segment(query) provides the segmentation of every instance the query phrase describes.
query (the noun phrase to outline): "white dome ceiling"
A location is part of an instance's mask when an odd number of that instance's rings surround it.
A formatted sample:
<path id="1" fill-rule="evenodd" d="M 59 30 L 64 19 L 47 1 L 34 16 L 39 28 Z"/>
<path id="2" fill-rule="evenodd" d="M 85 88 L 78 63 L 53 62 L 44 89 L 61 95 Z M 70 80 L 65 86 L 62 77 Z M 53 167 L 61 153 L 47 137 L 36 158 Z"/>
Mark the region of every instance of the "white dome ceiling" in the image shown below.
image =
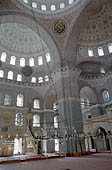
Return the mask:
<path id="1" fill-rule="evenodd" d="M 0 29 L 0 46 L 4 48 L 7 51 L 16 54 L 22 54 L 27 56 L 28 55 L 38 54 L 42 52 L 44 46 L 44 49 L 48 50 L 48 48 L 44 41 L 31 29 L 24 25 L 16 23 L 3 23 L 5 24 L 1 24 Z"/>

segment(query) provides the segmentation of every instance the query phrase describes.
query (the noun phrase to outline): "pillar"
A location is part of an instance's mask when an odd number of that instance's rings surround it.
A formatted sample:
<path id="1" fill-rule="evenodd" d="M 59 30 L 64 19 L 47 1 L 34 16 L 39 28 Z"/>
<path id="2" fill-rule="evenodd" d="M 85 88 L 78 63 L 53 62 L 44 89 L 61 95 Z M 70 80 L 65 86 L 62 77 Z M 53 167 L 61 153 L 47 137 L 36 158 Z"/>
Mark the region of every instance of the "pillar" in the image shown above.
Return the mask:
<path id="1" fill-rule="evenodd" d="M 79 152 L 82 152 L 82 148 L 84 151 L 84 146 L 83 148 L 82 143 L 84 143 L 84 139 L 82 139 L 81 135 L 78 134 L 83 134 L 83 126 L 81 109 L 80 104 L 80 97 L 79 84 L 79 80 L 80 70 L 69 68 L 64 68 L 59 70 L 55 73 L 55 78 L 54 78 L 56 85 L 58 105 L 59 121 L 60 132 L 58 133 L 62 135 L 65 134 L 64 129 L 67 129 L 67 134 L 69 134 L 69 137 L 65 139 L 65 137 L 62 138 L 64 139 L 60 139 L 60 152 L 63 152 L 68 154 L 69 155 L 74 155 Z M 70 134 L 75 134 L 75 137 L 71 137 Z"/>

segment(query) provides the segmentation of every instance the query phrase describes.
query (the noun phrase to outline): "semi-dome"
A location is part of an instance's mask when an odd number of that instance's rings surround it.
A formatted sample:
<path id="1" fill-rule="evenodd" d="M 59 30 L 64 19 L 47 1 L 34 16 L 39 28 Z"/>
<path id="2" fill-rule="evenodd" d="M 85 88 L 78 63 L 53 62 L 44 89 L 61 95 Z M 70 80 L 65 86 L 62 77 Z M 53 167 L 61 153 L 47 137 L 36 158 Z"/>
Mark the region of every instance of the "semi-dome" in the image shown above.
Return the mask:
<path id="1" fill-rule="evenodd" d="M 79 68 L 80 68 L 82 72 L 81 75 L 86 75 L 90 76 L 94 75 L 105 74 L 105 66 L 98 62 L 90 61 L 85 61 L 87 62 L 83 62 L 79 64 Z"/>
<path id="2" fill-rule="evenodd" d="M 0 46 L 5 50 L 8 52 L 12 53 L 13 55 L 15 54 L 20 55 L 25 55 L 25 57 L 29 57 L 31 55 L 36 55 L 40 53 L 41 54 L 44 47 L 44 50 L 49 51 L 49 50 L 47 46 L 44 41 L 40 38 L 38 34 L 36 33 L 31 29 L 24 25 L 16 23 L 3 23 L 5 24 L 1 24 L 0 29 Z"/>
<path id="3" fill-rule="evenodd" d="M 35 84 L 39 82 L 39 84 L 45 82 L 49 82 L 50 80 L 51 73 L 49 72 L 49 68 L 51 68 L 53 64 L 53 56 L 52 56 L 48 47 L 44 40 L 40 37 L 39 33 L 36 33 L 34 30 L 23 24 L 17 23 L 2 23 L 0 29 L 0 52 L 1 60 L 2 64 L 0 72 L 1 72 L 1 78 L 6 78 L 6 82 L 7 80 L 8 79 L 18 81 L 18 80 L 23 82 L 26 81 L 25 77 L 30 77 L 29 82 L 35 83 Z M 4 71 L 6 75 L 2 76 L 2 72 L 4 75 Z M 31 72 L 31 74 L 28 73 Z M 19 80 L 18 78 L 19 75 Z"/>

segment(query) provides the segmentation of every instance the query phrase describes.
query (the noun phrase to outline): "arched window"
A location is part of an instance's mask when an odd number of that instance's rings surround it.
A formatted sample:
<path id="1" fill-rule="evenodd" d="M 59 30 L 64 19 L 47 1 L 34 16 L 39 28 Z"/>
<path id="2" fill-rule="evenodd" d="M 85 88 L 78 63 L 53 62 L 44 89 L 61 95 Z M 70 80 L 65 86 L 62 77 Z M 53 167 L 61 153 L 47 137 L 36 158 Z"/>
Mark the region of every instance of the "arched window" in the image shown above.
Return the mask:
<path id="1" fill-rule="evenodd" d="M 33 108 L 38 109 L 40 109 L 40 101 L 37 99 L 35 99 L 33 103 Z"/>
<path id="2" fill-rule="evenodd" d="M 2 52 L 1 57 L 1 61 L 3 62 L 7 61 L 6 60 L 7 55 L 6 52 Z"/>
<path id="3" fill-rule="evenodd" d="M 103 56 L 104 54 L 103 47 L 98 47 L 98 54 L 99 56 Z"/>
<path id="4" fill-rule="evenodd" d="M 28 0 L 22 0 L 26 3 L 28 3 Z"/>
<path id="5" fill-rule="evenodd" d="M 90 105 L 89 99 L 87 98 L 86 102 L 86 106 L 89 107 Z"/>
<path id="6" fill-rule="evenodd" d="M 55 116 L 54 119 L 54 128 L 58 128 L 58 116 Z"/>
<path id="7" fill-rule="evenodd" d="M 9 70 L 7 78 L 11 80 L 13 80 L 13 73 L 14 72 L 10 71 Z"/>
<path id="8" fill-rule="evenodd" d="M 38 79 L 38 83 L 43 83 L 43 77 L 39 77 Z"/>
<path id="9" fill-rule="evenodd" d="M 17 106 L 22 107 L 23 107 L 24 97 L 22 94 L 18 94 L 17 97 Z"/>
<path id="10" fill-rule="evenodd" d="M 16 57 L 15 56 L 11 56 L 10 63 L 11 65 L 15 65 L 16 59 Z"/>
<path id="11" fill-rule="evenodd" d="M 110 100 L 110 96 L 108 91 L 106 90 L 104 91 L 103 92 L 103 98 L 105 102 Z"/>
<path id="12" fill-rule="evenodd" d="M 22 126 L 23 124 L 23 114 L 21 113 L 17 113 L 15 117 L 15 125 L 18 126 Z"/>
<path id="13" fill-rule="evenodd" d="M 12 96 L 9 94 L 5 94 L 4 105 L 11 105 L 12 101 Z"/>
<path id="14" fill-rule="evenodd" d="M 20 58 L 20 66 L 23 67 L 25 66 L 25 58 Z"/>
<path id="15" fill-rule="evenodd" d="M 48 82 L 49 80 L 49 78 L 46 74 L 45 78 L 45 82 Z"/>
<path id="16" fill-rule="evenodd" d="M 93 51 L 93 50 L 94 49 L 90 48 L 89 47 L 88 52 L 89 57 L 93 57 L 94 56 Z"/>
<path id="17" fill-rule="evenodd" d="M 40 116 L 38 115 L 34 115 L 33 118 L 33 127 L 40 127 Z"/>
<path id="18" fill-rule="evenodd" d="M 37 3 L 36 2 L 32 2 L 32 6 L 33 8 L 37 8 Z"/>
<path id="19" fill-rule="evenodd" d="M 85 107 L 85 102 L 84 98 L 81 98 L 81 109 L 84 109 Z"/>
<path id="20" fill-rule="evenodd" d="M 36 83 L 36 77 L 32 77 L 31 80 L 32 83 Z"/>
<path id="21" fill-rule="evenodd" d="M 56 6 L 55 5 L 51 5 L 51 11 L 55 11 L 56 10 Z"/>
<path id="22" fill-rule="evenodd" d="M 49 62 L 51 61 L 50 54 L 48 53 L 46 53 L 46 61 Z"/>
<path id="23" fill-rule="evenodd" d="M 34 66 L 34 58 L 30 58 L 29 61 L 29 66 L 32 66 L 30 67 Z"/>
<path id="24" fill-rule="evenodd" d="M 22 76 L 23 75 L 19 74 L 17 76 L 17 81 L 22 81 Z"/>
<path id="25" fill-rule="evenodd" d="M 108 46 L 109 53 L 112 53 L 112 43 L 109 43 Z"/>
<path id="26" fill-rule="evenodd" d="M 69 5 L 73 3 L 73 0 L 69 0 Z"/>
<path id="27" fill-rule="evenodd" d="M 0 78 L 3 78 L 4 74 L 4 71 L 2 70 L 0 70 Z"/>
<path id="28" fill-rule="evenodd" d="M 42 10 L 46 11 L 46 5 L 41 5 L 41 10 Z"/>
<path id="29" fill-rule="evenodd" d="M 38 59 L 38 65 L 43 65 L 43 60 L 42 56 L 39 56 Z"/>
<path id="30" fill-rule="evenodd" d="M 101 74 L 105 74 L 105 72 L 104 68 L 100 68 L 100 72 Z"/>
<path id="31" fill-rule="evenodd" d="M 56 102 L 54 102 L 53 105 L 53 109 L 55 112 L 58 108 L 57 109 L 58 106 Z"/>
<path id="32" fill-rule="evenodd" d="M 64 3 L 60 3 L 60 8 L 62 8 L 60 9 L 65 8 L 65 4 Z"/>

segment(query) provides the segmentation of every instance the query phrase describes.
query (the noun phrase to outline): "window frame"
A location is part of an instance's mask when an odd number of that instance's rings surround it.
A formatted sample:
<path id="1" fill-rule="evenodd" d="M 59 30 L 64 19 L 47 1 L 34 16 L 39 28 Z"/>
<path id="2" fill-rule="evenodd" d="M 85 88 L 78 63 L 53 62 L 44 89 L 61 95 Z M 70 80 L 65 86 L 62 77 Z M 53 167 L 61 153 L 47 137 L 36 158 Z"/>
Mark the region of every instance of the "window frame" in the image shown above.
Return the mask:
<path id="1" fill-rule="evenodd" d="M 19 107 L 23 107 L 24 105 L 24 95 L 20 93 L 18 94 L 17 95 L 16 102 L 16 106 Z M 21 101 L 17 101 L 21 99 L 17 98 L 20 96 L 18 95 L 22 96 L 22 97 Z M 19 104 L 18 105 L 18 103 L 19 103 Z"/>
<path id="2" fill-rule="evenodd" d="M 36 126 L 37 128 L 40 127 L 40 115 L 36 114 L 34 115 L 33 115 L 33 125 L 34 129 Z M 38 116 L 38 119 L 36 119 L 38 120 L 34 119 L 36 117 L 37 118 Z"/>
<path id="3" fill-rule="evenodd" d="M 108 91 L 109 90 L 104 90 L 103 93 L 103 98 L 104 102 L 106 102 L 110 101 L 110 95 Z M 105 97 L 105 95 L 106 95 L 106 96 Z"/>
<path id="4" fill-rule="evenodd" d="M 32 77 L 31 79 L 31 83 L 36 83 L 37 80 L 36 77 Z"/>
<path id="5" fill-rule="evenodd" d="M 94 55 L 93 49 L 92 48 L 88 48 L 88 55 L 89 57 L 93 57 Z"/>
<path id="6" fill-rule="evenodd" d="M 6 93 L 4 99 L 4 105 L 7 106 L 8 106 L 12 104 L 12 95 L 8 93 Z M 8 96 L 8 100 L 7 98 Z M 8 101 L 9 99 L 9 103 Z"/>
<path id="7" fill-rule="evenodd" d="M 24 118 L 23 113 L 16 113 L 15 118 L 15 126 L 21 126 L 19 127 L 23 126 L 24 122 Z M 20 117 L 18 119 L 18 114 Z"/>
<path id="8" fill-rule="evenodd" d="M 34 58 L 32 57 L 30 58 L 29 59 L 29 65 L 30 67 L 34 67 Z"/>
<path id="9" fill-rule="evenodd" d="M 16 63 L 16 57 L 15 56 L 11 56 L 10 60 L 10 64 L 13 65 L 17 64 Z"/>
<path id="10" fill-rule="evenodd" d="M 3 78 L 4 76 L 4 71 L 2 70 L 0 70 L 0 78 Z"/>
<path id="11" fill-rule="evenodd" d="M 108 50 L 110 55 L 112 52 L 112 43 L 109 43 L 108 46 Z"/>
<path id="12" fill-rule="evenodd" d="M 6 52 L 2 52 L 1 54 L 1 58 L 0 59 L 2 62 L 6 62 L 7 54 Z"/>
<path id="13" fill-rule="evenodd" d="M 22 57 L 20 59 L 20 67 L 24 67 L 25 65 L 25 59 L 26 58 Z M 23 59 L 24 62 L 22 62 Z"/>
<path id="14" fill-rule="evenodd" d="M 21 74 L 17 74 L 17 81 L 22 82 L 22 75 Z M 20 79 L 20 77 L 21 77 L 21 78 Z"/>
<path id="15" fill-rule="evenodd" d="M 102 46 L 99 46 L 98 49 L 98 55 L 100 56 L 104 56 L 104 50 Z"/>
<path id="16" fill-rule="evenodd" d="M 40 109 L 40 100 L 38 99 L 34 99 L 33 102 L 33 108 L 36 109 Z"/>
<path id="17" fill-rule="evenodd" d="M 7 79 L 12 80 L 13 80 L 14 75 L 13 71 L 8 71 L 7 78 Z"/>

